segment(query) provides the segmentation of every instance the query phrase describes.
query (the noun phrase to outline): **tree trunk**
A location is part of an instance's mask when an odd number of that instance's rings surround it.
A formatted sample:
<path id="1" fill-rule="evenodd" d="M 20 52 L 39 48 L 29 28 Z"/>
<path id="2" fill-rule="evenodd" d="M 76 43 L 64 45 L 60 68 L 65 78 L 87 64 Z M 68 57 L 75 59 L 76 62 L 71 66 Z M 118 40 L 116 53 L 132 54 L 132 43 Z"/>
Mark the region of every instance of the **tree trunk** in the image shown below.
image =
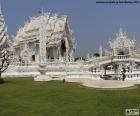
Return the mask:
<path id="1" fill-rule="evenodd" d="M 2 73 L 0 69 L 0 71 L 0 78 L 1 80 L 1 75 Z"/>
<path id="2" fill-rule="evenodd" d="M 104 75 L 106 75 L 106 68 L 103 70 L 105 70 Z"/>
<path id="3" fill-rule="evenodd" d="M 104 75 L 106 75 L 106 73 L 107 67 L 105 65 L 104 70 Z"/>
<path id="4" fill-rule="evenodd" d="M 2 77 L 1 78 L 2 73 L 0 69 L 0 84 L 4 83 L 4 81 Z"/>

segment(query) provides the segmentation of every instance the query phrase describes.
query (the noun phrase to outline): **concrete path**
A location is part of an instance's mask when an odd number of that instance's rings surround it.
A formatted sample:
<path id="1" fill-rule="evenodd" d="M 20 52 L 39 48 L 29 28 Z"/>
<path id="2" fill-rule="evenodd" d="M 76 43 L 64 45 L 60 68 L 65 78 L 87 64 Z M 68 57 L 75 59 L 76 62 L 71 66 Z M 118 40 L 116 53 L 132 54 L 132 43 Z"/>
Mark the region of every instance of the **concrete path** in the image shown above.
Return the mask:
<path id="1" fill-rule="evenodd" d="M 96 79 L 86 78 L 67 78 L 66 81 L 69 82 L 76 82 L 80 83 L 84 86 L 96 88 L 105 89 L 110 89 L 125 88 L 129 88 L 135 86 L 136 84 L 140 84 L 140 80 L 124 80 L 126 81 L 118 80 L 105 80 L 101 79 L 97 80 L 98 79 L 94 80 Z"/>
<path id="2" fill-rule="evenodd" d="M 99 88 L 103 89 L 107 89 L 111 88 L 109 89 L 119 88 L 123 88 L 132 87 L 136 85 L 136 84 L 140 84 L 140 81 L 136 81 L 130 80 L 132 81 L 128 80 L 130 81 L 125 81 L 111 80 L 91 80 L 93 81 L 84 82 L 82 85 L 89 87 Z"/>

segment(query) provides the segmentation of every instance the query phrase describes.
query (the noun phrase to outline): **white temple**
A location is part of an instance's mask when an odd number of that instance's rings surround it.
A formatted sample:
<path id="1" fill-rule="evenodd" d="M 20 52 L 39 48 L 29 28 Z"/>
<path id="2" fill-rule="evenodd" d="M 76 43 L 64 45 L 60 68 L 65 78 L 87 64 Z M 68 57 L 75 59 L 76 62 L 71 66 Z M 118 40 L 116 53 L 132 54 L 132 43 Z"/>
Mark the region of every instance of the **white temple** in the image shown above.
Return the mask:
<path id="1" fill-rule="evenodd" d="M 119 31 L 116 35 L 116 37 L 108 42 L 108 48 L 104 49 L 100 46 L 99 52 L 100 56 L 98 57 L 92 57 L 89 55 L 85 61 L 82 60 L 78 61 L 74 61 L 75 43 L 73 36 L 72 30 L 70 28 L 67 15 L 59 15 L 51 13 L 42 13 L 38 15 L 40 16 L 31 17 L 29 21 L 25 22 L 24 26 L 20 27 L 16 34 L 16 35 L 13 39 L 12 45 L 14 54 L 11 64 L 8 69 L 3 75 L 3 77 L 11 76 L 14 77 L 26 77 L 33 76 L 35 81 L 61 80 L 64 79 L 67 81 L 71 81 L 78 82 L 86 79 L 101 80 L 105 79 L 114 80 L 119 80 L 124 78 L 126 80 L 140 80 L 140 50 L 137 45 L 135 39 L 129 38 L 125 32 L 124 33 L 121 27 Z M 1 12 L 0 13 L 0 47 L 5 44 L 6 38 L 7 38 L 5 25 L 3 16 Z"/>
<path id="2" fill-rule="evenodd" d="M 61 61 L 72 61 L 74 60 L 74 56 L 73 54 L 75 50 L 75 42 L 73 38 L 72 32 L 69 25 L 67 15 L 63 15 L 61 16 L 56 14 L 48 13 L 42 13 L 38 16 L 30 18 L 30 20 L 25 23 L 25 25 L 18 30 L 16 36 L 15 36 L 13 45 L 15 50 L 16 55 L 21 58 L 24 62 L 24 63 L 28 64 L 35 63 L 39 63 L 41 58 L 42 56 L 44 61 L 45 62 L 49 60 L 50 61 L 58 60 Z M 40 48 L 41 49 L 43 50 L 40 51 Z"/>

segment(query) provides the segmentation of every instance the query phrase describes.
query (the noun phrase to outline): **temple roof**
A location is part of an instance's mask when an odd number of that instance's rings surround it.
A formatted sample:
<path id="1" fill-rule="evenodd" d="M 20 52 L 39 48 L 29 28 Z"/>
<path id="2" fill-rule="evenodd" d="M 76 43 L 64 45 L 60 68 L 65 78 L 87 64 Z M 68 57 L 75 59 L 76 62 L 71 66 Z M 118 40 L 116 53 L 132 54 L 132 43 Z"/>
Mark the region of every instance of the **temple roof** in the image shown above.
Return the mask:
<path id="1" fill-rule="evenodd" d="M 115 48 L 119 48 L 117 49 L 122 48 L 128 48 L 135 47 L 135 40 L 133 39 L 128 38 L 127 34 L 124 32 L 123 31 L 123 30 L 120 26 L 119 33 L 116 34 L 116 38 L 112 40 L 110 40 L 108 44 L 110 45 L 108 46 L 112 49 Z"/>
<path id="2" fill-rule="evenodd" d="M 38 16 L 30 18 L 30 20 L 26 22 L 25 23 L 23 27 L 19 28 L 19 29 L 16 34 L 14 41 L 15 41 L 15 44 L 19 44 L 17 43 L 26 41 L 35 40 L 39 40 L 39 36 L 40 32 L 39 32 L 41 25 L 42 19 L 48 20 L 47 21 L 47 27 L 46 25 L 47 31 L 47 41 L 50 42 L 55 41 L 59 41 L 62 37 L 62 36 L 64 33 L 65 28 L 67 25 L 67 16 L 65 15 L 58 16 L 57 14 L 45 13 L 43 13 Z"/>

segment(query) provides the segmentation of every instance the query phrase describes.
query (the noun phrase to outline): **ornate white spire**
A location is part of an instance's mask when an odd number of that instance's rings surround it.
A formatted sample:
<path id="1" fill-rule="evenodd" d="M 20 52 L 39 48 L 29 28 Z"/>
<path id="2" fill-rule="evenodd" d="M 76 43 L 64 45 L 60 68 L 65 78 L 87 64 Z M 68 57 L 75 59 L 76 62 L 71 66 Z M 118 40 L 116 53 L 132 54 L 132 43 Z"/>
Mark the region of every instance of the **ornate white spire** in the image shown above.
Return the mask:
<path id="1" fill-rule="evenodd" d="M 124 33 L 121 25 L 120 24 L 119 33 L 116 35 L 120 37 L 125 35 L 125 33 Z"/>
<path id="2" fill-rule="evenodd" d="M 4 17 L 2 13 L 1 2 L 1 0 L 0 1 L 0 26 L 3 22 L 4 24 Z"/>
<path id="3" fill-rule="evenodd" d="M 123 33 L 123 29 L 122 28 L 120 24 L 119 33 Z"/>
<path id="4" fill-rule="evenodd" d="M 102 45 L 100 45 L 99 50 L 100 57 L 104 56 L 103 55 L 103 52 Z"/>
<path id="5" fill-rule="evenodd" d="M 5 27 L 5 23 L 3 15 L 1 9 L 1 0 L 0 1 L 0 46 L 4 44 L 7 38 L 7 28 Z"/>
<path id="6" fill-rule="evenodd" d="M 123 30 L 122 27 L 121 23 L 119 26 L 119 30 Z"/>
<path id="7" fill-rule="evenodd" d="M 126 33 L 122 31 L 124 30 L 122 28 L 120 25 L 119 33 L 115 34 L 117 35 L 115 39 L 110 41 L 109 42 L 109 47 L 113 49 L 116 48 L 118 49 L 123 48 L 135 47 L 135 41 L 129 38 L 128 37 Z"/>

